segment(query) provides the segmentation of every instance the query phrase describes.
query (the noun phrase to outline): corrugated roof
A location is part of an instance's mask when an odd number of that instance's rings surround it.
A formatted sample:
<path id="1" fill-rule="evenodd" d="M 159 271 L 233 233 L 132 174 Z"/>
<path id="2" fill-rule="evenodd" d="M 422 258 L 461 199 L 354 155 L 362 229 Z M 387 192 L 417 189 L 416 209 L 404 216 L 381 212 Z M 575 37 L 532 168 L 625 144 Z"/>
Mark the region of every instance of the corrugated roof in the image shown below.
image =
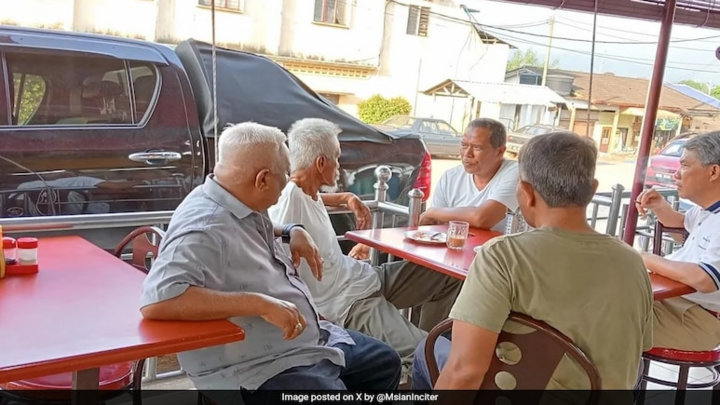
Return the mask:
<path id="1" fill-rule="evenodd" d="M 684 84 L 668 84 L 666 86 L 671 88 L 688 96 L 704 103 L 715 107 L 720 109 L 720 100 L 702 92 L 694 88 Z"/>
<path id="2" fill-rule="evenodd" d="M 448 79 L 443 82 L 424 91 L 422 93 L 427 95 L 450 96 L 465 96 L 469 95 L 481 102 L 486 102 L 507 104 L 530 105 L 543 105 L 552 106 L 558 104 L 566 104 L 565 99 L 549 88 L 544 86 L 503 83 L 490 83 Z"/>
<path id="3" fill-rule="evenodd" d="M 649 84 L 649 80 L 641 78 L 636 78 L 617 76 L 611 73 L 595 73 L 593 78 L 592 103 L 598 105 L 606 105 L 626 107 L 645 107 Z M 720 108 L 703 102 L 697 99 L 688 96 L 666 85 L 662 88 L 659 108 L 675 112 L 698 113 L 704 114 L 720 112 Z M 570 100 L 574 99 L 588 101 L 590 73 L 549 69 L 548 73 L 573 77 L 573 94 L 565 99 Z M 528 70 L 541 73 L 542 68 L 530 67 L 524 67 L 507 73 L 506 78 L 522 70 Z"/>

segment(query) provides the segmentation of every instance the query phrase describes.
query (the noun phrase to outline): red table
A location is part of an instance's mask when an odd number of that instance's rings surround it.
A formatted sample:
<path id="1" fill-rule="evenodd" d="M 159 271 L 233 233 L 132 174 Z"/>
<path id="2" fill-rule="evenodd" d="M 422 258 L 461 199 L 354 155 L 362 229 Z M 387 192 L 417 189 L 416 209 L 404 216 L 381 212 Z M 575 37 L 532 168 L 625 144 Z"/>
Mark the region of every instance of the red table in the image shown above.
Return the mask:
<path id="1" fill-rule="evenodd" d="M 244 331 L 229 321 L 184 322 L 180 321 L 149 321 L 142 318 L 139 308 L 142 285 L 145 274 L 80 237 L 40 238 L 39 245 L 40 273 L 27 276 L 8 276 L 0 281 L 0 383 L 23 380 L 74 371 L 73 386 L 79 389 L 98 389 L 99 368 L 102 366 L 225 344 L 244 339 Z"/>
<path id="2" fill-rule="evenodd" d="M 405 238 L 405 231 L 418 229 L 442 232 L 447 232 L 447 225 L 438 225 L 434 226 L 428 226 L 400 228 L 386 228 L 347 232 L 345 235 L 347 239 L 360 243 L 409 261 L 462 280 L 466 278 L 468 270 L 475 256 L 474 247 L 482 245 L 489 240 L 501 234 L 500 233 L 476 229 L 471 229 L 465 249 L 461 251 L 457 251 L 446 248 L 445 245 L 423 245 Z M 655 300 L 662 300 L 695 292 L 691 287 L 678 282 L 656 274 L 649 274 Z"/>

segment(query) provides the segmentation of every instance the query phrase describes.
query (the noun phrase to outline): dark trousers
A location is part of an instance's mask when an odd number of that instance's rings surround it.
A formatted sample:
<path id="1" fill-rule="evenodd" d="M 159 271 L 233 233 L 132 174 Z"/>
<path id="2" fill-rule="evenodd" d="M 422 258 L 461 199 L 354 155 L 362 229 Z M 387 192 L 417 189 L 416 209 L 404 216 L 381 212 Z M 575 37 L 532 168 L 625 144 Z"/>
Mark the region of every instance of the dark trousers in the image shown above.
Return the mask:
<path id="1" fill-rule="evenodd" d="M 270 390 L 288 392 L 310 390 L 323 390 L 342 392 L 384 391 L 384 392 L 397 390 L 401 376 L 401 361 L 399 355 L 388 345 L 378 340 L 351 330 L 346 330 L 355 342 L 354 346 L 339 343 L 336 347 L 343 350 L 346 364 L 344 368 L 325 360 L 311 366 L 302 366 L 289 369 L 273 377 L 260 386 L 258 391 L 250 391 L 242 390 L 234 394 L 224 393 L 222 401 L 217 394 L 207 393 L 219 405 L 231 404 L 260 405 L 277 404 L 279 399 L 274 395 L 264 395 L 262 391 Z M 345 401 L 343 403 L 359 403 L 361 402 Z"/>

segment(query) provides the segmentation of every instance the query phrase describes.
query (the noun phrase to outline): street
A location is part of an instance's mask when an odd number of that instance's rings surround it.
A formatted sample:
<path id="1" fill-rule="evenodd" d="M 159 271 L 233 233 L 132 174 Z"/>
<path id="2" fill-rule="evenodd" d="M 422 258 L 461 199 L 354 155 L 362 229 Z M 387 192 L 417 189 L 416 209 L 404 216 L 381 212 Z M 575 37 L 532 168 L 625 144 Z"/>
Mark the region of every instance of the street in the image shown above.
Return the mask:
<path id="1" fill-rule="evenodd" d="M 596 177 L 599 182 L 598 192 L 609 192 L 614 184 L 622 184 L 626 190 L 631 188 L 635 169 L 635 162 L 623 161 L 599 161 L 597 166 Z M 445 171 L 461 164 L 460 160 L 434 158 L 432 162 L 432 176 L 431 197 L 438 181 Z"/>

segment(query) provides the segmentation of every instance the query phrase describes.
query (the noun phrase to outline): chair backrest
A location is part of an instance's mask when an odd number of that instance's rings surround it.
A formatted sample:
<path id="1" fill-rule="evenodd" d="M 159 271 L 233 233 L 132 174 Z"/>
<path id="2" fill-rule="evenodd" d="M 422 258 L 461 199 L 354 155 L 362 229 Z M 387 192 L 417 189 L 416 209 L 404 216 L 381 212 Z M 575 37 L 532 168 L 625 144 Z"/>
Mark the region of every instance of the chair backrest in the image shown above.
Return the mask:
<path id="1" fill-rule="evenodd" d="M 511 333 L 504 330 L 500 333 L 495 354 L 480 389 L 496 390 L 501 389 L 496 381 L 504 379 L 515 380 L 513 390 L 545 390 L 552 376 L 563 357 L 567 355 L 572 359 L 584 370 L 588 377 L 591 390 L 601 390 L 601 380 L 598 370 L 585 354 L 565 335 L 543 322 L 534 319 L 526 315 L 512 312 L 507 319 L 524 327 L 529 333 Z M 425 353 L 431 381 L 434 386 L 439 376 L 439 371 L 434 352 L 435 343 L 438 337 L 452 328 L 452 319 L 447 319 L 431 330 L 426 341 Z M 519 349 L 519 358 L 507 359 L 498 357 L 498 352 L 502 352 L 508 347 L 512 347 L 512 353 Z"/>
<path id="2" fill-rule="evenodd" d="M 684 243 L 689 235 L 688 231 L 684 228 L 676 228 L 666 227 L 657 219 L 654 226 L 653 243 L 653 253 L 657 255 L 664 256 L 663 247 L 663 237 L 665 233 L 676 234 L 682 235 L 682 239 L 683 243 Z"/>
<path id="3" fill-rule="evenodd" d="M 165 232 L 159 228 L 152 226 L 141 226 L 131 232 L 119 243 L 114 252 L 115 256 L 120 257 L 129 243 L 132 249 L 132 256 L 131 265 L 148 274 L 147 261 L 148 255 L 152 255 L 153 259 L 157 257 L 161 239 L 165 236 Z M 154 241 L 150 239 L 150 235 L 155 235 Z"/>

